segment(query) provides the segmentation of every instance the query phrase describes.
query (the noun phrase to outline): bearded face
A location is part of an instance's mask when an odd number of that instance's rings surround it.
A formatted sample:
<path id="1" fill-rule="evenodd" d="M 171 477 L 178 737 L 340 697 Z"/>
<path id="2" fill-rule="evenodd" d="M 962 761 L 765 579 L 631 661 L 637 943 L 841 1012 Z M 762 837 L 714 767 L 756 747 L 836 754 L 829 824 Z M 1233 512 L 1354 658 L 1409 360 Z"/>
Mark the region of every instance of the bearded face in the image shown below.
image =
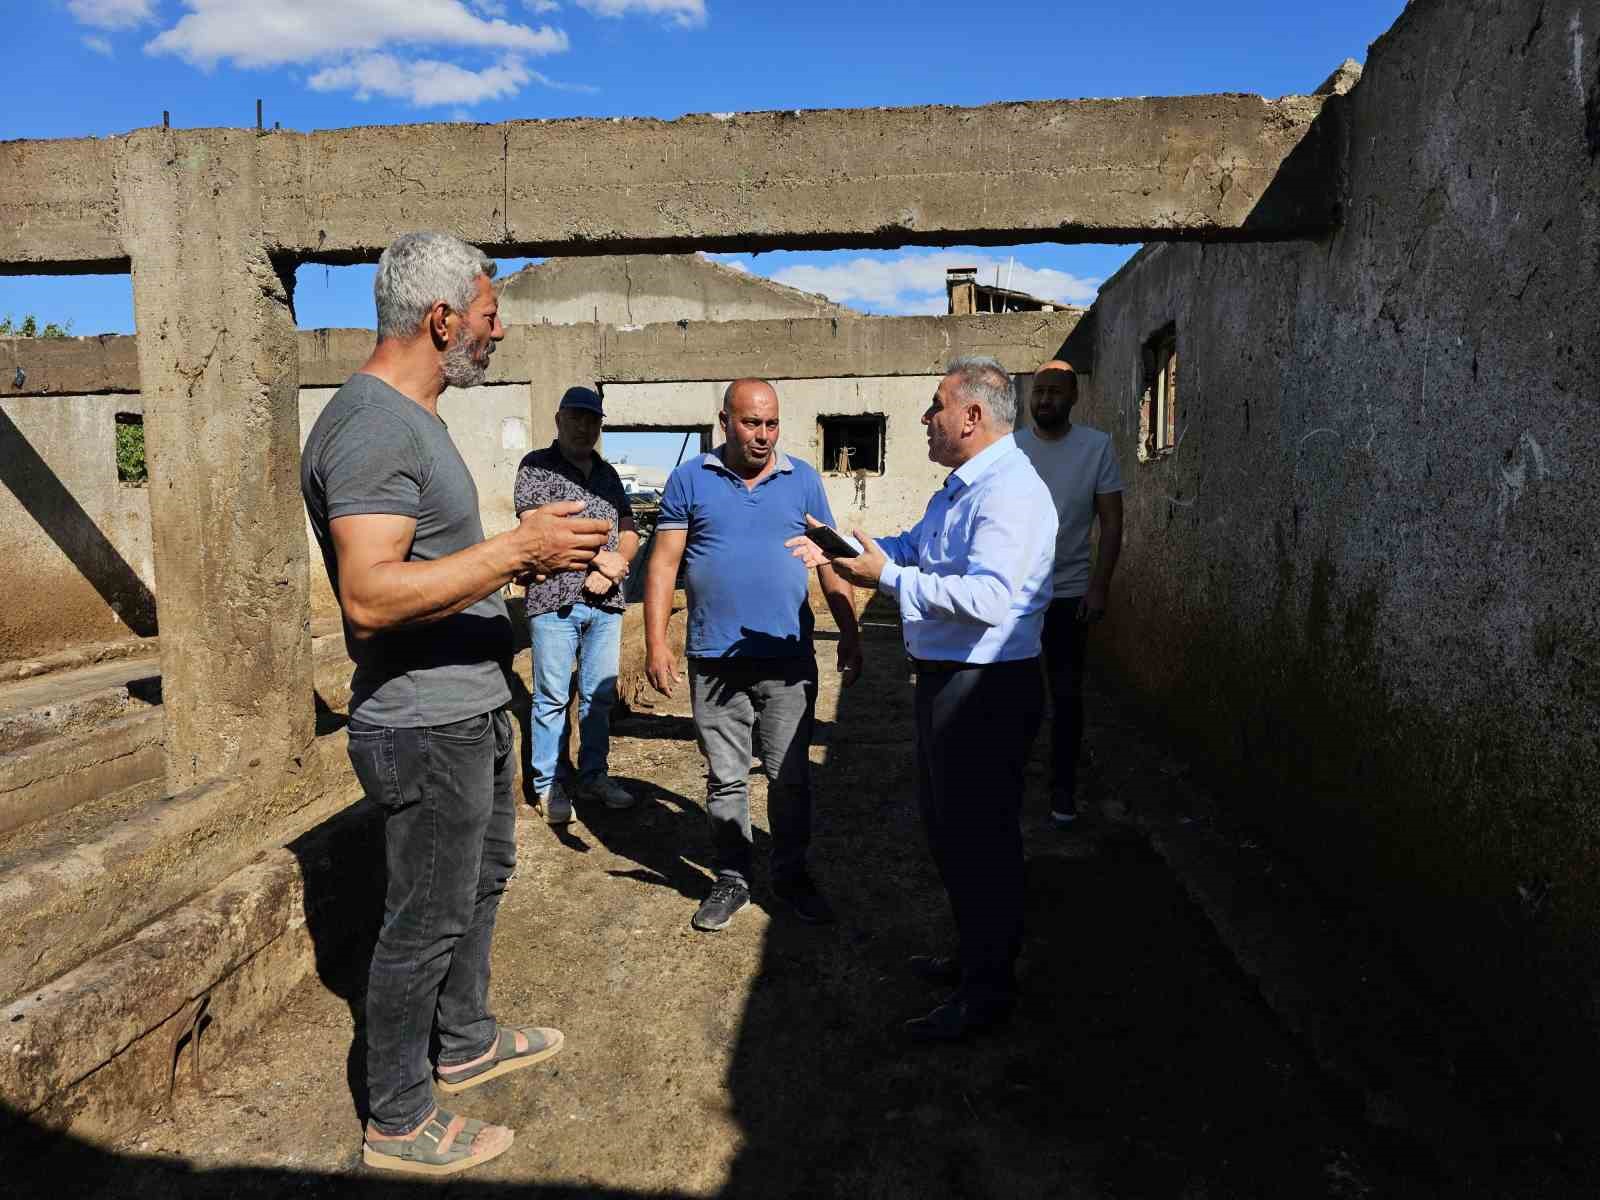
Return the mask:
<path id="1" fill-rule="evenodd" d="M 458 337 L 448 345 L 444 353 L 442 367 L 446 386 L 456 388 L 470 388 L 482 384 L 486 378 L 490 359 L 497 345 L 487 332 L 481 339 L 472 336 L 465 321 L 458 326 Z"/>

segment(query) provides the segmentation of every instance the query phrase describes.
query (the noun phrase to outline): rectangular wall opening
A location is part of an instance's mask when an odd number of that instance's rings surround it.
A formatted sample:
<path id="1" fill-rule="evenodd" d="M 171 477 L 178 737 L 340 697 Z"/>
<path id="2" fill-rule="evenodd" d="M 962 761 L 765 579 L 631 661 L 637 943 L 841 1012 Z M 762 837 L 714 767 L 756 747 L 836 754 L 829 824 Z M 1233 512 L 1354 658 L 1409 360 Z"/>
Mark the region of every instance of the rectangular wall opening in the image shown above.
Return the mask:
<path id="1" fill-rule="evenodd" d="M 132 282 L 130 274 L 87 274 L 54 276 L 36 275 L 0 276 L 0 338 L 56 338 L 134 333 Z"/>
<path id="2" fill-rule="evenodd" d="M 1141 358 L 1143 380 L 1140 407 L 1139 460 L 1147 461 L 1170 454 L 1178 443 L 1178 362 L 1176 325 L 1169 323 L 1145 342 Z"/>
<path id="3" fill-rule="evenodd" d="M 144 419 L 142 413 L 118 412 L 115 416 L 117 478 L 120 484 L 143 487 L 149 481 L 146 461 Z"/>
<path id="4" fill-rule="evenodd" d="M 886 419 L 882 413 L 845 416 L 819 416 L 818 431 L 822 452 L 823 473 L 854 476 L 883 474 Z"/>

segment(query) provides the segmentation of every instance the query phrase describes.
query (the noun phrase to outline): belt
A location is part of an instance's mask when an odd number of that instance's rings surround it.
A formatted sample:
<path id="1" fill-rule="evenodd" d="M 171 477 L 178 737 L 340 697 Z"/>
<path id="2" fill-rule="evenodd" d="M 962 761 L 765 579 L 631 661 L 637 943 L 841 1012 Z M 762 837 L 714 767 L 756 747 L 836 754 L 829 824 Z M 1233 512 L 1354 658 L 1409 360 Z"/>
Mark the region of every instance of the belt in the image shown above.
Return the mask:
<path id="1" fill-rule="evenodd" d="M 939 674 L 950 673 L 994 665 L 989 663 L 979 663 L 956 660 L 929 660 L 907 655 L 906 659 L 908 667 L 913 675 L 922 674 Z"/>

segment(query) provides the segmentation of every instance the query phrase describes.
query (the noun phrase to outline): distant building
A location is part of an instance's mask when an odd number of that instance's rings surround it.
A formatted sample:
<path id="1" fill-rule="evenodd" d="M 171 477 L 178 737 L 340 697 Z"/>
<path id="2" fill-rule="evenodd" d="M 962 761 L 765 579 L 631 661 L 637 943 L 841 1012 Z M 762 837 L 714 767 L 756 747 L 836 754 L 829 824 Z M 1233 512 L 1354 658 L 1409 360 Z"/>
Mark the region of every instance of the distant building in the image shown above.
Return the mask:
<path id="1" fill-rule="evenodd" d="M 968 315 L 980 313 L 1083 311 L 1080 307 L 999 286 L 998 282 L 991 284 L 979 282 L 977 267 L 952 267 L 946 272 L 947 312 L 951 315 Z"/>

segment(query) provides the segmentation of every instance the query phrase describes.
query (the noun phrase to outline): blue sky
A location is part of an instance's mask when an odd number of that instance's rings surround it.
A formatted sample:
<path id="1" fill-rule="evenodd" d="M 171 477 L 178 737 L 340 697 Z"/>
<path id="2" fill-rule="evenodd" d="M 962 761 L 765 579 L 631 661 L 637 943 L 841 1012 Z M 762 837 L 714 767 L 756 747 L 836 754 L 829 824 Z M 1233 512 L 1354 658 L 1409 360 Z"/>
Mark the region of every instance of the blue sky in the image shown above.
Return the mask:
<path id="1" fill-rule="evenodd" d="M 1399 16 L 1404 0 L 1348 0 L 1316 5 L 1267 0 L 1217 0 L 1204 4 L 1122 0 L 1118 3 L 837 0 L 93 0 L 11 0 L 7 33 L 8 103 L 0 114 L 0 139 L 108 135 L 159 122 L 165 108 L 176 126 L 253 125 L 257 97 L 264 101 L 267 122 L 301 130 L 381 123 L 606 115 L 675 116 L 690 112 L 940 103 L 968 105 L 1004 100 L 1242 91 L 1272 96 L 1312 90 L 1346 56 L 1364 60 L 1368 44 Z M 874 312 L 926 312 L 942 301 L 943 263 L 961 258 L 1026 290 L 1081 303 L 1131 253 L 1132 247 L 1030 246 L 984 250 L 803 253 L 722 256 L 745 267 Z M 0 315 L 31 312 L 84 333 L 132 331 L 131 296 L 127 278 L 0 278 Z M 301 326 L 372 326 L 369 267 L 301 269 L 295 300 Z"/>

